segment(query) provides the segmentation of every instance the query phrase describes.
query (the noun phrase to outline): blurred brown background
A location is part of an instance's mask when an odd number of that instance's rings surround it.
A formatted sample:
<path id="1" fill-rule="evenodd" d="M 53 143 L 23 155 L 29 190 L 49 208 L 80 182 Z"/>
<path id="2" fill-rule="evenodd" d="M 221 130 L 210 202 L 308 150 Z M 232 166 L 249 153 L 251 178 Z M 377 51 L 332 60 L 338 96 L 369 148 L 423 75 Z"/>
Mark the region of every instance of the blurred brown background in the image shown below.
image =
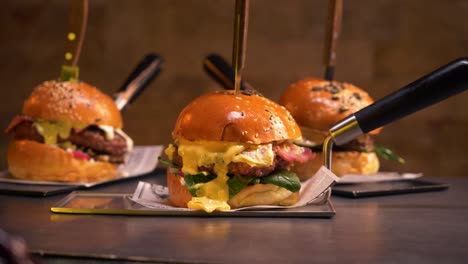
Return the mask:
<path id="1" fill-rule="evenodd" d="M 166 61 L 163 72 L 134 104 L 124 113 L 125 129 L 138 145 L 167 144 L 171 139 L 170 134 L 179 111 L 193 98 L 207 91 L 221 88 L 202 71 L 202 60 L 209 52 L 217 52 L 230 60 L 231 55 L 234 1 L 199 0 L 193 1 L 148 0 L 144 1 L 91 0 L 88 29 L 79 65 L 81 78 L 110 94 L 117 90 L 138 61 L 148 52 L 153 51 L 162 54 Z M 343 27 L 339 45 L 336 74 L 336 79 L 353 83 L 367 90 L 374 99 L 380 98 L 448 62 L 456 58 L 468 55 L 468 0 L 380 0 L 344 0 Z M 289 83 L 308 76 L 323 76 L 322 52 L 327 6 L 326 0 L 251 0 L 245 78 L 265 95 L 276 101 Z M 25 0 L 4 2 L 0 12 L 1 60 L 0 71 L 2 99 L 0 115 L 0 127 L 5 128 L 13 116 L 19 113 L 24 100 L 35 86 L 45 80 L 57 78 L 63 58 L 63 47 L 67 26 L 68 1 L 59 0 L 50 1 Z M 468 93 L 463 93 L 444 102 L 387 126 L 377 139 L 380 144 L 391 148 L 408 161 L 404 166 L 384 161 L 382 169 L 421 173 L 433 176 L 468 176 L 468 140 Z M 5 155 L 8 138 L 0 136 L 0 169 L 6 169 Z"/>

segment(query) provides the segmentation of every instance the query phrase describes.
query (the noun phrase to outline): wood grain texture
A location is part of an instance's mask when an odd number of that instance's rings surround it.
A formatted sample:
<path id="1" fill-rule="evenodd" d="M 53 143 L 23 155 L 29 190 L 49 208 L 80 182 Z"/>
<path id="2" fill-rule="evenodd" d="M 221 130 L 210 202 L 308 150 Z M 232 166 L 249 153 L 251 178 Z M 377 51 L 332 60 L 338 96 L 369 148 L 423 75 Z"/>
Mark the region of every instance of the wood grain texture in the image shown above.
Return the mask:
<path id="1" fill-rule="evenodd" d="M 24 238 L 33 252 L 52 252 L 77 256 L 102 256 L 108 260 L 84 259 L 79 263 L 120 263 L 108 258 L 152 259 L 154 263 L 406 263 L 465 263 L 467 256 L 468 230 L 466 226 L 466 216 L 468 212 L 468 179 L 445 178 L 444 181 L 450 184 L 450 189 L 443 191 L 370 198 L 356 200 L 332 196 L 332 201 L 337 214 L 330 219 L 294 218 L 216 217 L 159 217 L 53 214 L 48 209 L 66 195 L 61 195 L 41 198 L 0 195 L 0 226 L 7 232 Z M 139 179 L 135 179 L 92 189 L 98 192 L 121 193 L 133 193 Z M 161 184 L 165 181 L 164 172 L 140 179 Z M 43 263 L 76 263 L 76 259 L 63 257 L 60 261 L 52 262 L 50 258 L 43 258 Z"/>
<path id="2" fill-rule="evenodd" d="M 103 0 L 90 2 L 89 25 L 80 60 L 80 78 L 108 93 L 115 92 L 142 56 L 152 50 L 164 55 L 166 63 L 160 76 L 124 114 L 124 128 L 137 144 L 167 144 L 171 139 L 170 133 L 180 110 L 197 95 L 220 88 L 202 69 L 202 60 L 209 52 L 217 52 L 229 59 L 232 49 L 232 28 L 234 1 L 215 1 L 211 0 L 183 1 L 148 0 L 144 1 Z M 454 59 L 468 54 L 468 25 L 465 20 L 468 9 L 468 2 L 461 0 L 448 1 L 428 0 L 405 1 L 401 0 L 355 0 L 344 2 L 341 34 L 337 49 L 338 55 L 334 79 L 352 83 L 367 90 L 374 99 L 378 99 L 446 63 Z M 328 1 L 291 0 L 286 2 L 278 0 L 257 0 L 250 3 L 249 36 L 246 62 L 243 74 L 245 80 L 271 99 L 278 100 L 282 92 L 289 84 L 306 77 L 323 75 L 322 57 Z M 4 99 L 0 107 L 0 127 L 5 128 L 12 117 L 20 111 L 23 101 L 35 86 L 45 80 L 58 77 L 63 56 L 63 41 L 67 28 L 67 1 L 29 1 L 8 1 L 0 11 L 0 33 L 2 37 L 0 44 L 0 77 Z M 464 176 L 468 170 L 465 136 L 468 132 L 467 92 L 387 126 L 377 138 L 378 143 L 391 148 L 408 160 L 404 166 L 384 162 L 384 168 L 401 171 L 422 172 L 427 175 L 441 175 Z M 3 135 L 0 139 L 0 168 L 6 168 L 5 155 L 8 139 Z"/>

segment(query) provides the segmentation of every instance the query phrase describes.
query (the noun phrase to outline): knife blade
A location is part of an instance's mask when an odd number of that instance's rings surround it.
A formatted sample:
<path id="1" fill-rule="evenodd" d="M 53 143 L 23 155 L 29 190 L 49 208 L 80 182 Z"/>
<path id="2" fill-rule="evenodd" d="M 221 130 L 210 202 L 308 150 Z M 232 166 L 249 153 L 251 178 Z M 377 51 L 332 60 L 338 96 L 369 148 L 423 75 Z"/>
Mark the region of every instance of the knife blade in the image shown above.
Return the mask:
<path id="1" fill-rule="evenodd" d="M 203 61 L 203 67 L 206 72 L 226 90 L 230 90 L 234 89 L 235 74 L 233 69 L 229 63 L 220 55 L 214 53 L 210 53 L 212 54 L 207 55 Z M 248 83 L 243 79 L 241 82 L 241 90 L 253 90 L 254 88 Z"/>
<path id="2" fill-rule="evenodd" d="M 115 101 L 119 110 L 123 111 L 127 105 L 132 103 L 149 85 L 161 71 L 161 67 L 164 61 L 160 55 L 153 53 L 149 53 L 143 58 L 130 74 L 122 86 L 118 90 L 114 97 Z"/>

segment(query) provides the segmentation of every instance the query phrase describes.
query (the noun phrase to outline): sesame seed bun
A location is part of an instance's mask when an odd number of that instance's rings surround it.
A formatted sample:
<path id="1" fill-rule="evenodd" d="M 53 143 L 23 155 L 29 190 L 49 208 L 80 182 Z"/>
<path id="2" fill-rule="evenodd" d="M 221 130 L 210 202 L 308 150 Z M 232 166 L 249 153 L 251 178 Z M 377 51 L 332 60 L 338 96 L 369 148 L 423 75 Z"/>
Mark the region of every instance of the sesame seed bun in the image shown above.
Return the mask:
<path id="1" fill-rule="evenodd" d="M 24 103 L 21 114 L 35 121 L 39 120 L 55 122 L 60 121 L 68 124 L 72 128 L 82 129 L 90 125 L 106 125 L 118 129 L 122 128 L 122 121 L 121 114 L 111 97 L 103 93 L 96 88 L 84 82 L 61 82 L 52 80 L 44 82 L 36 87 Z M 117 165 L 109 162 L 96 161 L 77 156 L 54 144 L 49 144 L 31 140 L 31 138 L 12 139 L 8 149 L 7 158 L 9 171 L 15 178 L 40 181 L 77 182 L 83 183 L 107 180 L 118 176 Z"/>
<path id="2" fill-rule="evenodd" d="M 24 103 L 21 113 L 30 117 L 53 121 L 66 121 L 77 127 L 87 126 L 92 124 L 101 125 L 107 125 L 116 128 L 122 128 L 122 121 L 121 114 L 111 97 L 103 93 L 95 87 L 81 81 L 77 82 L 61 82 L 52 80 L 44 82 L 35 88 L 29 97 Z"/>
<path id="3" fill-rule="evenodd" d="M 308 127 L 308 128 L 326 131 L 332 127 L 336 123 L 346 117 L 373 103 L 373 99 L 363 90 L 349 83 L 333 81 L 332 82 L 321 79 L 313 78 L 306 78 L 290 85 L 285 91 L 280 99 L 280 104 L 284 106 L 292 115 L 300 126 Z M 371 131 L 371 134 L 377 134 L 381 129 Z"/>
<path id="4" fill-rule="evenodd" d="M 297 139 L 301 138 L 301 131 L 297 124 L 289 112 L 283 107 L 266 98 L 256 95 L 252 95 L 240 94 L 234 95 L 232 91 L 218 91 L 203 95 L 195 99 L 183 109 L 178 118 L 174 129 L 172 135 L 175 140 L 181 138 L 191 141 L 224 141 L 254 144 L 259 144 L 290 139 Z"/>
<path id="5" fill-rule="evenodd" d="M 235 94 L 231 91 L 218 91 L 205 94 L 195 99 L 184 108 L 177 119 L 172 135 L 176 143 L 188 141 L 205 143 L 222 142 L 231 142 L 256 145 L 265 144 L 274 144 L 288 140 L 300 139 L 302 135 L 299 127 L 291 115 L 285 108 L 266 98 L 255 94 Z M 231 208 L 236 208 L 255 205 L 291 205 L 297 202 L 299 192 L 293 192 L 273 184 L 253 184 L 244 188 L 227 202 Z M 169 199 L 173 205 L 180 207 L 187 207 L 192 197 L 185 184 L 182 173 L 171 168 L 167 169 L 167 179 L 169 194 Z M 221 161 L 215 161 L 224 166 L 229 166 Z M 179 153 L 181 156 L 188 153 Z"/>
<path id="6" fill-rule="evenodd" d="M 339 121 L 373 103 L 374 101 L 365 91 L 349 83 L 325 80 L 316 78 L 306 78 L 290 85 L 285 91 L 280 99 L 280 104 L 284 105 L 292 115 L 301 127 L 304 138 L 316 144 L 321 144 L 325 138 L 329 133 L 329 129 Z M 372 174 L 377 172 L 379 168 L 379 161 L 377 155 L 373 152 L 368 153 L 355 151 L 334 151 L 332 154 L 332 170 L 338 177 L 347 174 Z M 295 164 L 292 170 L 298 175 L 301 180 L 305 180 L 313 175 L 323 164 L 323 158 L 321 152 L 316 158 L 305 163 L 301 164 Z M 368 134 L 374 135 L 380 133 L 381 127 Z"/>
<path id="7" fill-rule="evenodd" d="M 332 152 L 332 172 L 338 176 L 343 176 L 347 174 L 360 174 L 364 175 L 377 173 L 380 165 L 379 160 L 375 152 L 371 152 L 343 151 L 341 152 Z M 295 172 L 301 180 L 306 180 L 315 174 L 323 164 L 323 156 L 321 152 L 316 158 L 305 163 L 298 163 L 294 164 L 291 170 Z"/>
<path id="8" fill-rule="evenodd" d="M 177 174 L 179 172 L 169 167 L 167 170 L 167 185 L 169 193 L 169 200 L 174 206 L 178 207 L 187 208 L 187 203 L 191 200 L 192 196 L 186 187 L 184 182 L 183 177 Z"/>

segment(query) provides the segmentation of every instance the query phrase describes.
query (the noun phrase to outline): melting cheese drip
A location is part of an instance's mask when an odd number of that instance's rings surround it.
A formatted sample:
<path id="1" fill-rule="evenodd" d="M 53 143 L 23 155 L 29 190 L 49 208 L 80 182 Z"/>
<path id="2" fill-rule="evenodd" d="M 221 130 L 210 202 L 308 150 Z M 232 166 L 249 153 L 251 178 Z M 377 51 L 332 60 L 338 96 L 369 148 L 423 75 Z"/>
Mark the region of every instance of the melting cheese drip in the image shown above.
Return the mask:
<path id="1" fill-rule="evenodd" d="M 38 119 L 34 121 L 33 125 L 41 136 L 43 136 L 45 144 L 57 145 L 57 137 L 60 136 L 60 138 L 65 139 L 69 138 L 72 128 L 81 129 L 86 126 L 72 126 L 70 122 L 62 121 L 56 121 L 52 122 Z M 120 129 L 115 129 L 111 126 L 105 125 L 100 125 L 98 126 L 104 133 L 106 140 L 112 140 L 116 133 L 120 135 L 125 139 L 127 147 L 127 151 L 131 151 L 133 148 L 133 140 L 124 132 Z M 62 143 L 60 145 L 66 149 L 69 148 L 74 149 L 77 148 L 70 143 L 66 144 Z"/>
<path id="2" fill-rule="evenodd" d="M 42 120 L 36 120 L 33 124 L 33 126 L 37 128 L 36 129 L 40 135 L 42 135 L 46 144 L 57 144 L 57 136 L 59 136 L 63 139 L 67 139 L 70 135 L 71 130 L 73 127 L 69 122 L 59 121 L 55 122 L 51 122 Z"/>
<path id="3" fill-rule="evenodd" d="M 125 139 L 127 147 L 127 151 L 131 151 L 133 148 L 134 144 L 132 139 L 121 129 L 115 129 L 111 126 L 107 125 L 98 125 L 99 128 L 104 132 L 106 140 L 111 140 L 115 137 L 115 133 L 119 134 L 121 136 Z"/>
<path id="4" fill-rule="evenodd" d="M 227 202 L 229 199 L 229 188 L 227 184 L 228 176 L 227 177 L 229 163 L 234 162 L 243 162 L 253 166 L 267 166 L 273 164 L 274 154 L 271 144 L 256 146 L 245 145 L 229 142 L 202 142 L 200 141 L 194 142 L 183 140 L 178 142 L 178 155 L 182 157 L 183 166 L 181 170 L 184 173 L 193 175 L 200 173 L 198 167 L 210 167 L 214 165 L 213 170 L 217 176 L 215 179 L 210 182 L 196 185 L 198 197 L 193 197 L 187 206 L 192 209 L 200 209 L 209 212 L 216 210 L 230 210 L 230 206 Z M 171 144 L 165 151 L 170 159 L 175 149 Z"/>
<path id="5" fill-rule="evenodd" d="M 124 132 L 120 129 L 116 129 L 115 132 L 121 136 L 126 140 L 127 150 L 128 151 L 129 151 L 133 150 L 134 144 L 133 140 Z"/>
<path id="6" fill-rule="evenodd" d="M 105 136 L 106 140 L 111 140 L 113 139 L 115 134 L 114 133 L 114 128 L 112 126 L 106 125 L 99 125 L 98 127 L 103 131 L 104 131 Z"/>

